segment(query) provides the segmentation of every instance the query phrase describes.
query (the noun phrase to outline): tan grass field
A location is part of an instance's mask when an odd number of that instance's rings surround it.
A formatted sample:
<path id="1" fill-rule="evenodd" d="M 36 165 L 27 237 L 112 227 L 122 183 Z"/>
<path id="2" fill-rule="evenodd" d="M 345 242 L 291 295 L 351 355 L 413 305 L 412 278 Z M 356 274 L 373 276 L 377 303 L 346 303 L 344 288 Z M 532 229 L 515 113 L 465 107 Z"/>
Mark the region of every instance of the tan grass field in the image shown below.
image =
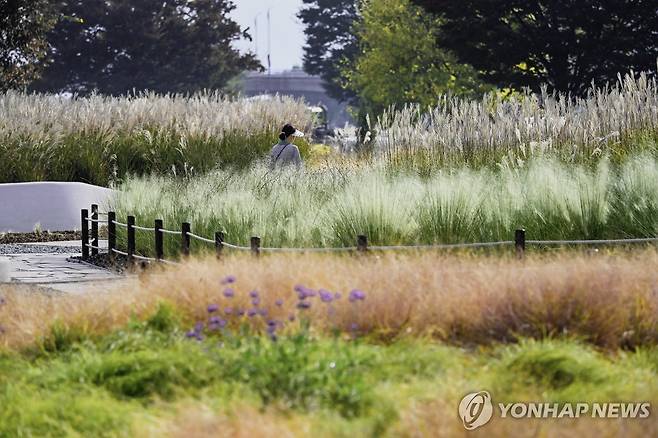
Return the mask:
<path id="1" fill-rule="evenodd" d="M 518 337 L 541 338 L 566 334 L 607 349 L 657 344 L 658 337 L 658 254 L 653 248 L 636 252 L 588 255 L 574 252 L 557 255 L 532 255 L 522 262 L 506 257 L 459 254 L 372 255 L 361 257 L 301 255 L 265 256 L 257 259 L 250 256 L 237 256 L 218 261 L 214 258 L 194 259 L 178 267 L 157 268 L 140 274 L 131 285 L 102 294 L 67 296 L 1 289 L 7 303 L 0 310 L 3 329 L 2 344 L 11 349 L 29 345 L 46 333 L 55 322 L 77 327 L 91 334 L 102 334 L 122 326 L 132 317 L 150 314 L 160 301 L 172 302 L 190 324 L 205 317 L 208 304 L 248 308 L 250 291 L 259 290 L 263 306 L 275 317 L 284 318 L 296 310 L 297 297 L 293 287 L 299 285 L 342 293 L 342 298 L 328 305 L 317 300 L 306 313 L 314 330 L 326 332 L 339 329 L 347 334 L 353 330 L 383 341 L 407 336 L 428 337 L 459 345 L 477 345 L 513 341 Z M 229 300 L 222 295 L 224 288 L 219 282 L 228 275 L 236 276 L 235 297 Z M 353 288 L 361 290 L 367 295 L 364 301 L 350 302 L 346 298 Z M 236 325 L 246 320 L 258 327 L 262 319 L 235 316 L 228 323 Z M 285 301 L 281 307 L 274 304 L 277 299 Z"/>

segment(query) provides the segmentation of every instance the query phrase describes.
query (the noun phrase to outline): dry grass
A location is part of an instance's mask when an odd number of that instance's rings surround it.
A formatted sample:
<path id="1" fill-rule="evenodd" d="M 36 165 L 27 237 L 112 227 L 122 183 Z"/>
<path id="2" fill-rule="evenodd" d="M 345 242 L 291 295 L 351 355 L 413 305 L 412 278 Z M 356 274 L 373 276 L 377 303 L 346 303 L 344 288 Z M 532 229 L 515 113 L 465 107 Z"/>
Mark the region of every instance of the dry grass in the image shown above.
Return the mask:
<path id="1" fill-rule="evenodd" d="M 183 266 L 140 275 L 134 286 L 100 295 L 60 296 L 4 290 L 5 304 L 0 310 L 0 322 L 4 329 L 1 343 L 10 348 L 29 346 L 46 333 L 56 320 L 91 334 L 100 334 L 125 325 L 132 315 L 143 317 L 153 312 L 158 303 L 164 300 L 174 304 L 189 323 L 207 318 L 206 307 L 209 303 L 246 308 L 250 305 L 248 291 L 260 290 L 262 304 L 274 318 L 284 318 L 295 309 L 297 298 L 293 288 L 296 284 L 342 292 L 343 297 L 329 306 L 316 298 L 307 314 L 314 329 L 320 331 L 338 328 L 348 333 L 356 322 L 359 331 L 386 340 L 402 336 L 428 336 L 458 344 L 483 344 L 512 341 L 519 337 L 575 336 L 599 346 L 610 348 L 654 345 L 658 340 L 658 255 L 654 249 L 634 253 L 587 256 L 572 253 L 555 256 L 534 256 L 524 262 L 498 257 L 432 254 L 382 257 L 274 256 L 256 260 L 249 257 L 231 257 L 220 263 L 213 259 L 192 260 Z M 222 295 L 221 279 L 228 274 L 237 276 L 236 297 L 230 300 Z M 364 302 L 349 303 L 346 294 L 355 287 L 368 294 Z M 263 318 L 251 318 L 254 327 L 263 328 Z M 279 297 L 286 301 L 281 309 L 273 304 Z"/>
<path id="2" fill-rule="evenodd" d="M 651 418 L 638 420 L 593 419 L 589 418 L 549 420 L 523 419 L 503 419 L 496 416 L 485 426 L 475 431 L 466 431 L 455 411 L 460 399 L 449 398 L 421 399 L 412 401 L 399 412 L 399 420 L 383 436 L 412 438 L 435 437 L 528 437 L 565 438 L 574 436 L 610 438 L 622 436 L 629 437 L 645 437 L 658 435 L 658 423 Z M 274 409 L 257 410 L 247 405 L 238 405 L 228 410 L 213 408 L 199 401 L 180 404 L 171 417 L 150 424 L 142 422 L 136 427 L 136 436 L 145 437 L 199 438 L 217 436 L 218 431 L 222 431 L 222 435 L 236 438 L 256 436 L 263 437 L 315 437 L 334 436 L 323 419 L 299 413 L 278 412 Z"/>
<path id="3" fill-rule="evenodd" d="M 504 419 L 494 416 L 490 422 L 481 428 L 471 431 L 465 430 L 455 414 L 459 399 L 447 401 L 443 399 L 419 401 L 409 409 L 400 413 L 401 420 L 391 432 L 391 436 L 415 438 L 435 436 L 442 437 L 514 437 L 523 438 L 527 437 L 564 438 L 576 436 L 583 437 L 591 437 L 610 438 L 622 436 L 629 437 L 640 437 L 655 436 L 658 432 L 658 423 L 652 418 L 630 421 L 607 419 L 593 419 L 589 418 L 550 420 L 522 419 Z"/>
<path id="4" fill-rule="evenodd" d="M 278 415 L 270 409 L 266 411 L 259 410 L 247 404 L 236 405 L 230 411 L 215 409 L 199 401 L 190 401 L 179 404 L 171 417 L 150 421 L 141 421 L 136 423 L 135 430 L 135 436 L 140 437 L 197 438 L 222 436 L 235 438 L 258 437 L 268 438 L 309 436 L 308 426 L 290 417 L 300 417 L 293 415 L 287 417 Z"/>

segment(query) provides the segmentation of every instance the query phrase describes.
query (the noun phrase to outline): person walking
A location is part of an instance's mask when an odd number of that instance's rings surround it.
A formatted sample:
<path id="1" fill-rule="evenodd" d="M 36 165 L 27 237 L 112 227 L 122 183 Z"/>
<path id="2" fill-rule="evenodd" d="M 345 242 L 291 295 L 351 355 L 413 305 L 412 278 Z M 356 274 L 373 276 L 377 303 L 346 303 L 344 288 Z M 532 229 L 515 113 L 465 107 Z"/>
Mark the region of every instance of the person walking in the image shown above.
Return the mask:
<path id="1" fill-rule="evenodd" d="M 270 155 L 270 168 L 274 169 L 278 167 L 285 167 L 290 165 L 294 165 L 299 168 L 302 166 L 302 159 L 298 147 L 293 144 L 294 139 L 297 137 L 304 137 L 304 134 L 290 124 L 286 124 L 282 129 L 279 135 L 280 142 L 272 148 Z"/>

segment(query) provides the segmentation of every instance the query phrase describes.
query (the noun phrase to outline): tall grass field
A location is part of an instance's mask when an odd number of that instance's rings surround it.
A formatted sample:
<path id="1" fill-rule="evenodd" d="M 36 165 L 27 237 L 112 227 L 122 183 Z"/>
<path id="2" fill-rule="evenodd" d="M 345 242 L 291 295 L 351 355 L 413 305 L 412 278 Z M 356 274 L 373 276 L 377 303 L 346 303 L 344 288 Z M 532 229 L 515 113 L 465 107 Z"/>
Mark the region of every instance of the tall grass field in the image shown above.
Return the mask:
<path id="1" fill-rule="evenodd" d="M 100 96 L 82 98 L 9 92 L 0 96 L 0 182 L 15 182 L 48 180 L 85 182 L 104 186 L 118 182 L 127 175 L 171 174 L 180 175 L 194 175 L 219 167 L 244 167 L 267 152 L 275 142 L 283 124 L 294 123 L 302 129 L 311 127 L 311 118 L 303 102 L 284 97 L 267 100 L 229 99 L 213 92 L 191 96 L 142 94 L 119 98 Z"/>
<path id="2" fill-rule="evenodd" d="M 129 179 L 117 194 L 112 207 L 122 222 L 129 215 L 134 215 L 138 225 L 152 227 L 155 219 L 163 219 L 165 228 L 179 231 L 181 222 L 190 222 L 194 233 L 213 240 L 216 231 L 224 231 L 229 243 L 249 246 L 250 236 L 260 236 L 265 247 L 353 247 L 358 234 L 365 234 L 374 245 L 487 242 L 513 240 L 514 229 L 525 228 L 529 240 L 630 238 L 656 237 L 658 230 L 658 162 L 652 155 L 638 155 L 617 166 L 603 159 L 595 167 L 563 163 L 555 159 L 533 159 L 521 168 L 508 167 L 495 170 L 466 168 L 438 171 L 427 179 L 408 173 L 390 173 L 381 165 L 320 168 L 301 172 L 272 172 L 265 166 L 255 166 L 244 172 L 215 171 L 201 177 L 184 180 L 158 176 Z M 138 251 L 153 255 L 153 233 L 137 232 Z M 165 239 L 167 253 L 174 256 L 180 250 L 180 239 L 168 234 Z M 213 249 L 211 245 L 194 241 L 194 249 Z"/>
<path id="3" fill-rule="evenodd" d="M 288 98 L 261 100 L 225 97 L 216 93 L 204 93 L 190 96 L 142 94 L 122 97 L 72 97 L 8 92 L 0 96 L 0 182 L 14 182 L 40 180 L 80 181 L 101 185 L 120 182 L 128 175 L 201 174 L 216 168 L 245 168 L 268 152 L 284 123 L 291 123 L 308 133 L 314 122 L 304 102 Z M 605 156 L 617 163 L 642 150 L 656 155 L 658 134 L 658 87 L 655 78 L 630 73 L 606 89 L 592 89 L 588 98 L 575 100 L 561 95 L 517 94 L 503 98 L 493 93 L 478 101 L 462 100 L 438 95 L 435 108 L 414 107 L 394 108 L 372 121 L 362 132 L 365 143 L 358 148 L 364 154 L 381 158 L 393 168 L 428 174 L 441 167 L 493 167 L 499 164 L 519 165 L 532 157 L 548 155 L 568 163 L 592 163 Z M 299 143 L 305 156 L 308 144 L 303 141 Z"/>

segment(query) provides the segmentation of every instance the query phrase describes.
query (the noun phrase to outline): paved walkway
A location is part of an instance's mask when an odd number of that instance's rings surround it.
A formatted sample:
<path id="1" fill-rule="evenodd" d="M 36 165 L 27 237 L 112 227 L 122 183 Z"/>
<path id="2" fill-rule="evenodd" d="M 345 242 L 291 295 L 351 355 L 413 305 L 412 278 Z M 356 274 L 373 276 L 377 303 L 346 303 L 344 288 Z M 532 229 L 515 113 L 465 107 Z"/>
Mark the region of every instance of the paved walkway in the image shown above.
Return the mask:
<path id="1" fill-rule="evenodd" d="M 6 254 L 2 256 L 10 259 L 10 277 L 12 282 L 17 284 L 38 286 L 65 292 L 80 293 L 86 293 L 118 287 L 125 282 L 134 280 L 130 278 L 71 258 L 81 253 L 72 251 L 71 253 L 32 253 Z M 80 245 L 79 241 L 67 242 L 38 243 L 39 247 L 47 246 L 66 247 L 73 248 Z M 106 246 L 107 242 L 100 241 L 100 247 Z"/>

